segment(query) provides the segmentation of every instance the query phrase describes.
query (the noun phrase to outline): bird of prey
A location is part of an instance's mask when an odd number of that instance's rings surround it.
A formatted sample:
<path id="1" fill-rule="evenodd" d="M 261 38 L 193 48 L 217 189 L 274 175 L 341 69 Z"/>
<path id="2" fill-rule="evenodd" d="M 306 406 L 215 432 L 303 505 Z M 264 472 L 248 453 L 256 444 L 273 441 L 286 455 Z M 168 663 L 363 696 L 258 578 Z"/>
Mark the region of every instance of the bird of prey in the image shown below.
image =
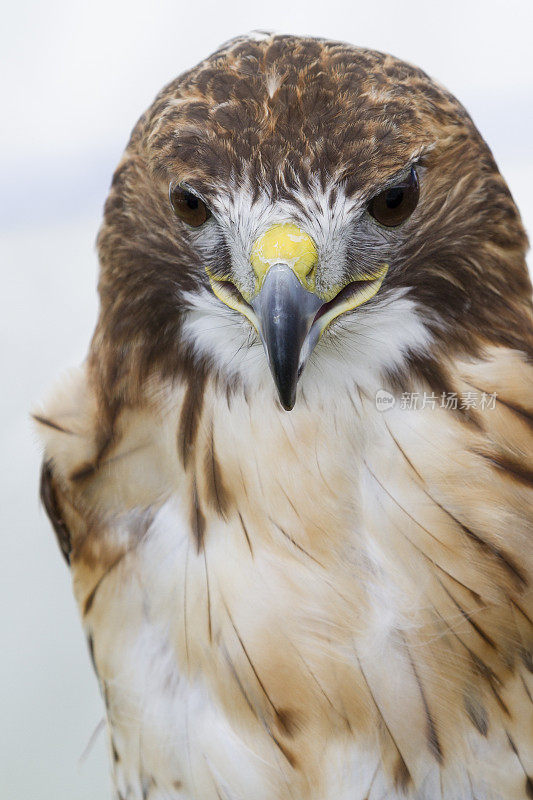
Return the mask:
<path id="1" fill-rule="evenodd" d="M 255 33 L 235 39 L 164 88 L 135 127 L 112 182 L 98 239 L 100 313 L 86 363 L 62 382 L 36 416 L 45 451 L 41 492 L 66 558 L 105 706 L 116 799 L 125 800 L 523 800 L 533 797 L 532 517 L 533 469 L 533 338 L 531 288 L 525 264 L 527 241 L 516 206 L 487 146 L 460 102 L 422 71 L 389 55 L 325 40 Z"/>

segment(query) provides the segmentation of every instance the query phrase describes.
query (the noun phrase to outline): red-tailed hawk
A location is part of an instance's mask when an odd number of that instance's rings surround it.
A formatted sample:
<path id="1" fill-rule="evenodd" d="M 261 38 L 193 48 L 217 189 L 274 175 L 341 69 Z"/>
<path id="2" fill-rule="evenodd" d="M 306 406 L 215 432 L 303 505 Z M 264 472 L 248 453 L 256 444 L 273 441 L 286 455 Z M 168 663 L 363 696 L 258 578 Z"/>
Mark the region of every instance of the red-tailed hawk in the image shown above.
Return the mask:
<path id="1" fill-rule="evenodd" d="M 533 341 L 531 290 L 524 258 L 527 242 L 517 209 L 486 145 L 462 105 L 420 70 L 387 55 L 334 42 L 267 34 L 234 40 L 164 88 L 137 124 L 114 177 L 99 238 L 101 311 L 86 364 L 63 383 L 37 416 L 45 451 L 41 493 L 71 569 L 75 593 L 105 704 L 116 795 L 121 800 L 523 800 L 533 797 L 532 635 Z"/>

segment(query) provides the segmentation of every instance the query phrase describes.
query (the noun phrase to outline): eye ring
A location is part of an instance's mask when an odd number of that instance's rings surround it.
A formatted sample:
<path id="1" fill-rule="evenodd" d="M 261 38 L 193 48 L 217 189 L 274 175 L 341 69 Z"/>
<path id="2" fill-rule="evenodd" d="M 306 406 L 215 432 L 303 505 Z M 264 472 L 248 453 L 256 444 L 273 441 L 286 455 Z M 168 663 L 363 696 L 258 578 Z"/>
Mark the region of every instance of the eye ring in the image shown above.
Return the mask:
<path id="1" fill-rule="evenodd" d="M 172 208 L 176 216 L 191 227 L 197 228 L 203 225 L 211 216 L 211 212 L 203 200 L 199 197 L 185 184 L 171 183 L 169 187 L 169 200 Z"/>
<path id="2" fill-rule="evenodd" d="M 386 189 L 373 197 L 369 202 L 367 208 L 370 215 L 380 224 L 386 227 L 398 227 L 412 214 L 418 204 L 419 196 L 419 182 L 417 172 L 412 166 L 408 177 L 403 181 Z"/>

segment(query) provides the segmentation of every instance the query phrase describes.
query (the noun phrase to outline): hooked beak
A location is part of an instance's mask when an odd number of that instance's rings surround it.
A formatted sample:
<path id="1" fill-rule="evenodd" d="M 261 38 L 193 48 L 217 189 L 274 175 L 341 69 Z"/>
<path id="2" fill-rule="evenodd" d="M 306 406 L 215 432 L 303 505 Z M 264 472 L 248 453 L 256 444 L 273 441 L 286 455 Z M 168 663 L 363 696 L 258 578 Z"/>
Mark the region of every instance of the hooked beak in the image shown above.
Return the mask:
<path id="1" fill-rule="evenodd" d="M 282 406 L 286 410 L 291 410 L 295 405 L 297 381 L 306 363 L 301 360 L 305 343 L 316 316 L 323 303 L 319 297 L 303 288 L 293 271 L 286 265 L 279 263 L 272 266 L 265 277 L 262 288 L 251 304 L 259 323 L 259 331 Z"/>
<path id="2" fill-rule="evenodd" d="M 322 333 L 337 316 L 366 302 L 378 291 L 388 270 L 388 265 L 383 265 L 374 275 L 365 275 L 326 296 L 320 296 L 316 291 L 315 278 L 318 255 L 315 244 L 309 235 L 290 222 L 272 227 L 255 242 L 252 251 L 251 261 L 256 277 L 256 290 L 252 296 L 245 296 L 230 280 L 218 280 L 208 273 L 213 291 L 225 304 L 247 316 L 260 335 L 282 406 L 286 411 L 294 408 L 298 380 Z"/>

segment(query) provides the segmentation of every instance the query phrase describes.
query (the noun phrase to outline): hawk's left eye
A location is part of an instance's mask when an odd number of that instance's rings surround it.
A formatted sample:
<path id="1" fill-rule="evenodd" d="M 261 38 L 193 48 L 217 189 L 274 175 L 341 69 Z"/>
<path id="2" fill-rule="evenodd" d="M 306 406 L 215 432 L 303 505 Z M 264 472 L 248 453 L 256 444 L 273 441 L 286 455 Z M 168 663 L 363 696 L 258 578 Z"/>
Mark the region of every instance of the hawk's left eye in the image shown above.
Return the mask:
<path id="1" fill-rule="evenodd" d="M 176 185 L 171 185 L 169 189 L 169 199 L 175 214 L 186 223 L 192 227 L 199 227 L 204 224 L 211 215 L 211 213 L 203 201 L 185 187 L 178 184 Z"/>
<path id="2" fill-rule="evenodd" d="M 406 180 L 385 190 L 371 199 L 368 208 L 369 213 L 379 223 L 387 227 L 396 227 L 406 220 L 412 213 L 417 205 L 419 197 L 419 188 L 418 177 L 415 169 L 411 168 L 410 173 Z"/>

